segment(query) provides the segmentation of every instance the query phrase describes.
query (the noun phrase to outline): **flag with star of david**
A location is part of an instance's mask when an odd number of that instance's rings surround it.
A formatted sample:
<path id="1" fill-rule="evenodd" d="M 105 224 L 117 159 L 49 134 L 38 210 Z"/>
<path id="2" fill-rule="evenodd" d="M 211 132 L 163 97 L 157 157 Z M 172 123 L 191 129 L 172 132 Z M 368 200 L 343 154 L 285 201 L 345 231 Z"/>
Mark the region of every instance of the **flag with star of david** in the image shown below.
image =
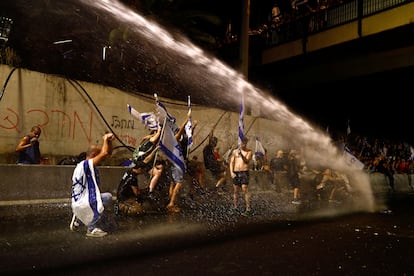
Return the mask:
<path id="1" fill-rule="evenodd" d="M 99 182 L 99 173 L 94 167 L 92 158 L 88 160 L 85 160 L 77 164 L 72 177 L 72 210 L 76 217 L 86 225 L 87 225 L 98 220 L 104 209 L 98 184 Z"/>

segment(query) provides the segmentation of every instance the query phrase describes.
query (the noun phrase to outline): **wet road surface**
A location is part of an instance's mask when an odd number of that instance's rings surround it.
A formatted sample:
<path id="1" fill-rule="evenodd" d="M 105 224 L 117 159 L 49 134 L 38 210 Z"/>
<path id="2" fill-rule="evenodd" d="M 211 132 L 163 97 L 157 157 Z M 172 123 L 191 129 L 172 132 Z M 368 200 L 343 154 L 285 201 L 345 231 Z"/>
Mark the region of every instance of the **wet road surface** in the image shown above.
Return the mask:
<path id="1" fill-rule="evenodd" d="M 269 213 L 259 209 L 253 216 L 245 217 L 225 211 L 221 215 L 195 212 L 183 212 L 176 214 L 147 214 L 138 218 L 117 217 L 118 227 L 117 231 L 103 238 L 89 238 L 85 236 L 85 231 L 71 232 L 68 227 L 70 213 L 53 217 L 2 222 L 0 250 L 0 271 L 2 275 L 39 273 L 43 275 L 187 275 L 191 274 L 206 275 L 340 275 L 414 275 L 414 263 L 412 258 L 414 250 L 414 194 L 392 195 L 387 204 L 387 208 L 370 213 L 362 212 L 330 216 L 303 216 L 302 210 L 291 209 L 282 213 Z"/>

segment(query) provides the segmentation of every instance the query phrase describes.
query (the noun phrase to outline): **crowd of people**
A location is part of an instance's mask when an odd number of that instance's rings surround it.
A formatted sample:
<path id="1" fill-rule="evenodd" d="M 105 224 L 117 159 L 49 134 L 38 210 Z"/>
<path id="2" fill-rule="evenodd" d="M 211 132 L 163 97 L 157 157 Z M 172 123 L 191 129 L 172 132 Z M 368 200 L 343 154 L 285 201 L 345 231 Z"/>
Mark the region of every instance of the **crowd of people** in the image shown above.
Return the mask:
<path id="1" fill-rule="evenodd" d="M 180 146 L 186 168 L 183 172 L 161 150 L 160 138 L 165 126 L 161 125 L 142 138 L 141 143 L 133 153 L 132 164 L 127 170 L 121 180 L 117 190 L 115 206 L 112 200 L 112 194 L 100 191 L 99 164 L 112 155 L 112 142 L 115 136 L 110 133 L 104 135 L 102 145 L 92 145 L 87 149 L 85 158 L 76 165 L 72 180 L 72 203 L 73 217 L 69 227 L 74 230 L 81 225 L 86 226 L 88 237 L 102 237 L 108 234 L 104 227 L 113 227 L 110 213 L 114 205 L 116 210 L 115 214 L 138 215 L 145 213 L 142 203 L 146 200 L 159 201 L 160 191 L 168 190 L 165 211 L 175 213 L 181 211 L 179 204 L 180 191 L 184 181 L 184 174 L 188 173 L 191 179 L 190 196 L 198 192 L 206 192 L 206 172 L 209 171 L 215 182 L 214 187 L 217 194 L 222 195 L 228 186 L 227 180 L 232 178 L 232 207 L 234 212 L 247 216 L 252 213 L 249 186 L 251 170 L 258 170 L 268 174 L 272 188 L 277 192 L 287 189 L 292 192 L 292 204 L 301 205 L 301 177 L 306 167 L 306 162 L 301 156 L 300 151 L 293 149 L 286 150 L 282 149 L 277 150 L 273 157 L 269 157 L 267 151 L 261 155 L 256 155 L 247 145 L 249 140 L 244 137 L 238 147 L 230 150 L 230 154 L 224 158 L 219 154 L 218 141 L 211 130 L 207 144 L 203 150 L 203 163 L 195 156 L 189 161 L 188 154 L 188 134 L 185 130 L 188 121 L 188 117 L 172 134 Z M 394 174 L 407 174 L 409 187 L 413 190 L 410 177 L 414 172 L 414 150 L 411 145 L 402 142 L 394 143 L 388 140 L 372 139 L 365 137 L 349 135 L 335 142 L 339 152 L 347 150 L 362 162 L 366 172 L 383 174 L 387 179 L 390 191 L 394 190 Z M 328 201 L 334 203 L 340 202 L 339 194 L 352 195 L 352 185 L 346 175 L 331 168 L 323 168 L 319 171 L 314 170 L 314 190 L 317 195 L 325 194 Z M 29 134 L 22 137 L 15 149 L 19 156 L 18 163 L 25 164 L 39 164 L 41 156 L 39 147 L 40 127 L 34 126 Z M 143 189 L 138 182 L 138 175 L 145 175 L 148 179 L 148 186 Z M 198 121 L 194 121 L 191 127 L 192 134 Z M 239 198 L 243 193 L 243 201 Z"/>
<path id="2" fill-rule="evenodd" d="M 315 32 L 327 26 L 327 17 L 325 13 L 328 8 L 344 3 L 347 0 L 279 0 L 274 3 L 270 10 L 267 20 L 267 22 L 260 27 L 260 33 L 264 36 L 268 45 L 273 45 L 277 44 L 281 41 L 288 39 L 293 31 L 289 26 L 291 22 L 303 20 L 301 19 L 306 18 L 309 20 L 304 21 L 306 25 L 301 28 L 301 32 Z"/>
<path id="3" fill-rule="evenodd" d="M 394 174 L 400 174 L 407 175 L 409 188 L 413 190 L 411 176 L 414 172 L 414 149 L 410 144 L 399 141 L 395 142 L 388 139 L 382 139 L 366 137 L 356 135 L 358 136 L 351 136 L 341 140 L 346 141 L 347 148 L 349 148 L 355 157 L 359 159 L 364 165 L 364 170 L 368 173 L 380 173 L 385 175 L 388 180 L 390 190 L 394 191 Z"/>

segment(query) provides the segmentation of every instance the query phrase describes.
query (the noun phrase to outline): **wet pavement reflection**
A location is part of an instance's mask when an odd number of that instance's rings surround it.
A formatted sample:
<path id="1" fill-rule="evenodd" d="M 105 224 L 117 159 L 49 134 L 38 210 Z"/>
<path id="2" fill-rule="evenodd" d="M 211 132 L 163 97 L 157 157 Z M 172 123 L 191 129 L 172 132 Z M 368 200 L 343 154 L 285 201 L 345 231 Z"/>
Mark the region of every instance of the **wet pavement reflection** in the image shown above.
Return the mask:
<path id="1" fill-rule="evenodd" d="M 385 208 L 381 208 L 371 213 L 364 212 L 317 216 L 311 210 L 295 209 L 291 207 L 281 212 L 258 210 L 250 217 L 244 217 L 230 212 L 226 209 L 213 211 L 209 210 L 189 209 L 176 214 L 158 213 L 150 213 L 136 218 L 117 217 L 118 225 L 117 231 L 103 238 L 90 238 L 85 236 L 85 231 L 73 232 L 69 231 L 70 212 L 50 218 L 41 217 L 16 221 L 10 220 L 2 222 L 0 252 L 0 270 L 2 274 L 38 273 L 56 275 L 116 274 L 163 275 L 196 273 L 200 275 L 273 275 L 277 274 L 292 275 L 326 275 L 330 274 L 347 275 L 372 274 L 381 275 L 411 275 L 414 271 L 414 263 L 412 257 L 414 242 L 414 194 L 396 194 L 390 196 Z"/>

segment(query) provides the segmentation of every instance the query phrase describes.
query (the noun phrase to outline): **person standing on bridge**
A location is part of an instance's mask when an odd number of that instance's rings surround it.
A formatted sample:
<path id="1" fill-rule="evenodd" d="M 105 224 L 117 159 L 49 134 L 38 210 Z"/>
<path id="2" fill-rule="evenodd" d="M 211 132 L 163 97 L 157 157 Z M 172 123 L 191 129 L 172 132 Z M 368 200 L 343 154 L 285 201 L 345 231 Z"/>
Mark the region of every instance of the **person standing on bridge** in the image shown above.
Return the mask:
<path id="1" fill-rule="evenodd" d="M 105 208 L 109 208 L 112 201 L 112 194 L 108 192 L 104 193 L 100 193 L 100 181 L 99 172 L 97 168 L 98 165 L 111 156 L 112 152 L 112 141 L 115 137 L 112 133 L 108 133 L 103 136 L 103 142 L 102 146 L 94 145 L 90 146 L 86 153 L 86 159 L 77 164 L 72 177 L 72 205 L 73 217 L 70 225 L 70 229 L 73 230 L 76 223 L 82 222 L 87 227 L 87 231 L 86 235 L 89 237 L 102 237 L 107 235 L 108 233 L 102 229 L 102 225 L 105 225 L 106 219 L 104 212 Z"/>

